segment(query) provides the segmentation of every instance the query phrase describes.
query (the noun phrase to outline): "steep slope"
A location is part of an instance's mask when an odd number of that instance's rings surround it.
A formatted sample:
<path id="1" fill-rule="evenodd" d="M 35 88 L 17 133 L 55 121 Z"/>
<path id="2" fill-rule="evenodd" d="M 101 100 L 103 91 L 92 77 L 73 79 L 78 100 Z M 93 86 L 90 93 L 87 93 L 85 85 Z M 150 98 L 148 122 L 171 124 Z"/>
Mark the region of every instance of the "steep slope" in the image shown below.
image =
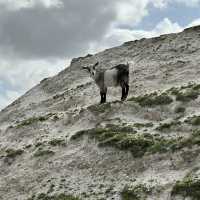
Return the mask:
<path id="1" fill-rule="evenodd" d="M 193 27 L 176 34 L 171 34 L 149 39 L 127 42 L 121 46 L 106 50 L 94 55 L 73 59 L 70 66 L 56 76 L 44 80 L 12 104 L 0 112 L 0 199 L 35 200 L 65 200 L 69 199 L 110 200 L 153 199 L 157 200 L 180 199 L 187 197 L 191 199 L 200 199 L 200 168 L 199 164 L 200 142 L 200 53 L 200 27 Z M 130 62 L 130 90 L 129 99 L 123 103 L 119 101 L 121 92 L 119 88 L 113 88 L 108 91 L 108 103 L 99 106 L 99 90 L 81 67 L 94 62 L 100 60 L 101 68 L 109 68 L 116 64 Z"/>

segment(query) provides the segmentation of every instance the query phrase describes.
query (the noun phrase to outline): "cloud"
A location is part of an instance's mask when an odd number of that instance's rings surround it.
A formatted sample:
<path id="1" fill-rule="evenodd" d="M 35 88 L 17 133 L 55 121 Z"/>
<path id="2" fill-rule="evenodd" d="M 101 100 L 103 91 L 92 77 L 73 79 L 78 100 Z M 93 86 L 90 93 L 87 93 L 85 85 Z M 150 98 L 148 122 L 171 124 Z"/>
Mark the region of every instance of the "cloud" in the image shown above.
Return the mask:
<path id="1" fill-rule="evenodd" d="M 190 23 L 187 27 L 197 26 L 200 25 L 200 18 L 199 18 L 197 19 L 196 19 Z"/>
<path id="2" fill-rule="evenodd" d="M 7 105 L 20 96 L 32 87 L 40 82 L 43 78 L 55 75 L 58 71 L 60 71 L 66 67 L 67 67 L 70 61 L 68 60 L 62 61 L 64 60 L 54 60 L 50 62 L 45 60 L 34 60 L 30 61 L 24 60 L 12 60 L 14 61 L 1 60 L 0 63 L 0 109 Z"/>
<path id="3" fill-rule="evenodd" d="M 15 57 L 19 57 L 25 59 L 34 59 L 58 57 L 60 58 L 69 57 L 73 57 L 87 52 L 88 47 L 88 43 L 94 40 L 100 40 L 107 30 L 110 25 L 116 17 L 116 11 L 112 6 L 112 1 L 102 0 L 83 0 L 68 0 L 63 2 L 61 7 L 46 7 L 36 1 L 35 2 L 35 6 L 31 7 L 24 7 L 19 10 L 14 10 L 10 11 L 5 9 L 0 14 L 0 54 Z"/>
<path id="4" fill-rule="evenodd" d="M 179 25 L 178 23 L 170 21 L 170 19 L 166 18 L 165 18 L 155 26 L 154 29 L 148 31 L 135 29 L 128 29 L 114 28 L 116 27 L 111 28 L 109 32 L 106 34 L 101 42 L 91 44 L 90 52 L 93 52 L 100 51 L 107 48 L 116 46 L 121 44 L 126 41 L 129 41 L 144 38 L 148 38 L 158 36 L 164 34 L 172 33 L 181 32 L 184 28 Z M 101 46 L 98 45 L 101 44 Z"/>
<path id="5" fill-rule="evenodd" d="M 0 5 L 4 5 L 0 13 L 0 55 L 10 58 L 34 59 L 67 58 L 75 57 L 82 54 L 86 54 L 92 42 L 98 42 L 107 34 L 111 27 L 119 28 L 123 28 L 127 27 L 132 28 L 136 26 L 144 17 L 148 15 L 148 6 L 151 4 L 156 7 L 162 7 L 166 4 L 164 0 L 116 0 L 67 0 L 22 0 L 18 1 L 14 0 L 0 0 Z"/>

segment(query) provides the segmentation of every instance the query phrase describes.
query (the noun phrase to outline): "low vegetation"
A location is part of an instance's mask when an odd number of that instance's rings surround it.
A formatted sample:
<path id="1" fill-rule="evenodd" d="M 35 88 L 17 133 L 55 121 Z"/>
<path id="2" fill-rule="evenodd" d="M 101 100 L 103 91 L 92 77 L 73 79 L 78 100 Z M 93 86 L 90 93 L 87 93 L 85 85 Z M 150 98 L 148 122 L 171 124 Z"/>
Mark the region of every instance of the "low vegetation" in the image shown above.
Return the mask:
<path id="1" fill-rule="evenodd" d="M 179 121 L 174 121 L 167 123 L 163 123 L 159 125 L 156 129 L 158 131 L 164 131 L 168 130 L 173 127 L 176 126 L 181 125 L 181 122 Z"/>
<path id="2" fill-rule="evenodd" d="M 9 158 L 14 158 L 24 153 L 24 150 L 20 149 L 10 149 L 12 148 L 6 150 L 6 157 Z"/>
<path id="3" fill-rule="evenodd" d="M 121 196 L 122 200 L 144 200 L 146 199 L 148 194 L 151 194 L 152 188 L 148 188 L 146 185 L 142 184 L 138 185 L 134 186 L 136 187 L 130 188 L 126 186 L 121 193 Z"/>
<path id="4" fill-rule="evenodd" d="M 103 104 L 93 105 L 88 107 L 88 110 L 94 113 L 98 113 L 97 114 L 106 112 L 110 111 L 111 107 L 111 104 L 109 103 L 105 103 Z"/>
<path id="5" fill-rule="evenodd" d="M 140 134 L 136 133 L 136 131 L 129 129 L 126 128 L 128 127 L 118 127 L 118 129 L 115 125 L 114 128 L 96 128 L 88 130 L 81 131 L 74 135 L 74 136 L 70 139 L 75 140 L 79 138 L 84 135 L 88 135 L 89 137 L 97 140 L 99 144 L 97 144 L 101 147 L 107 146 L 111 146 L 121 150 L 130 151 L 134 157 L 138 157 L 142 156 L 146 153 L 155 153 L 159 152 L 162 153 L 170 150 L 174 150 L 176 146 L 177 142 L 177 141 L 173 139 L 169 139 L 167 140 L 163 138 L 157 136 L 153 136 L 150 134 Z"/>
<path id="6" fill-rule="evenodd" d="M 200 179 L 198 178 L 193 177 L 189 175 L 190 176 L 186 176 L 182 181 L 177 181 L 175 185 L 172 190 L 171 195 L 173 196 L 180 195 L 186 198 L 186 197 L 190 197 L 191 200 L 196 200 L 200 199 Z"/>
<path id="7" fill-rule="evenodd" d="M 75 197 L 71 195 L 62 194 L 50 196 L 46 194 L 42 193 L 37 196 L 37 197 L 34 195 L 30 198 L 26 200 L 81 200 L 77 197 Z"/>
<path id="8" fill-rule="evenodd" d="M 197 99 L 200 93 L 200 84 L 192 83 L 187 84 L 189 85 L 178 87 L 174 87 L 168 90 L 167 92 L 175 96 L 177 101 L 185 102 L 189 102 L 189 101 Z"/>
<path id="9" fill-rule="evenodd" d="M 130 101 L 134 101 L 138 103 L 139 103 L 140 106 L 150 106 L 148 107 L 159 105 L 167 105 L 172 103 L 173 101 L 173 99 L 168 95 L 166 94 L 168 93 L 157 94 L 159 93 L 155 92 L 153 93 L 144 95 L 144 96 L 133 97 L 128 100 Z"/>
<path id="10" fill-rule="evenodd" d="M 55 139 L 57 138 L 53 139 L 47 143 L 50 145 L 53 146 L 64 146 L 66 143 L 64 139 Z"/>
<path id="11" fill-rule="evenodd" d="M 50 156 L 55 154 L 55 152 L 51 150 L 44 150 L 39 148 L 34 154 L 34 157 L 49 156 Z"/>
<path id="12" fill-rule="evenodd" d="M 26 119 L 20 122 L 16 127 L 19 128 L 26 126 L 28 126 L 38 122 L 43 122 L 47 120 L 52 116 L 54 115 L 51 113 L 46 115 L 45 116 L 33 117 Z"/>
<path id="13" fill-rule="evenodd" d="M 185 120 L 185 122 L 194 126 L 199 126 L 200 124 L 200 116 L 193 115 L 195 116 L 190 117 Z"/>

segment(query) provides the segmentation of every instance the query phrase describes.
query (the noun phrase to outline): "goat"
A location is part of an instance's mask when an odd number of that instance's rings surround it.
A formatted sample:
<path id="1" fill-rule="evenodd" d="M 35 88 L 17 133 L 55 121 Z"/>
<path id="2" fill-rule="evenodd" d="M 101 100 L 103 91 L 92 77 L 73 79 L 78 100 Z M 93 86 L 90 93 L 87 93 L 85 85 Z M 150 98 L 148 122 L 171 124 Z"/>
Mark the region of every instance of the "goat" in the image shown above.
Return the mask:
<path id="1" fill-rule="evenodd" d="M 122 89 L 121 101 L 123 101 L 127 98 L 129 90 L 129 64 L 119 64 L 115 66 L 110 69 L 97 72 L 96 68 L 99 64 L 99 62 L 97 62 L 97 63 L 91 66 L 83 67 L 83 69 L 86 69 L 95 82 L 99 88 L 100 89 L 100 93 L 101 99 L 100 104 L 105 103 L 106 101 L 107 88 L 110 87 L 115 87 L 120 86 Z"/>

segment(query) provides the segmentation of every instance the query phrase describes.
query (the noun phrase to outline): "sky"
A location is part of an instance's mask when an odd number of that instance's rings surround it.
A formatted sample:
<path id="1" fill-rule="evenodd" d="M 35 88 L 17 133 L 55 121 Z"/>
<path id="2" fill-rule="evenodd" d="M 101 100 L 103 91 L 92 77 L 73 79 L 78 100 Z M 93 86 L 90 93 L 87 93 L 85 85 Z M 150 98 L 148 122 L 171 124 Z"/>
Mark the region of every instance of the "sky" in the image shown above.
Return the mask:
<path id="1" fill-rule="evenodd" d="M 55 75 L 60 71 L 69 66 L 70 60 L 75 57 L 83 56 L 89 53 L 96 53 L 105 49 L 120 45 L 127 41 L 138 39 L 145 37 L 147 38 L 169 33 L 180 32 L 185 28 L 191 26 L 200 25 L 200 0 L 102 0 L 0 0 L 0 110 L 8 105 L 38 83 L 44 78 Z"/>

